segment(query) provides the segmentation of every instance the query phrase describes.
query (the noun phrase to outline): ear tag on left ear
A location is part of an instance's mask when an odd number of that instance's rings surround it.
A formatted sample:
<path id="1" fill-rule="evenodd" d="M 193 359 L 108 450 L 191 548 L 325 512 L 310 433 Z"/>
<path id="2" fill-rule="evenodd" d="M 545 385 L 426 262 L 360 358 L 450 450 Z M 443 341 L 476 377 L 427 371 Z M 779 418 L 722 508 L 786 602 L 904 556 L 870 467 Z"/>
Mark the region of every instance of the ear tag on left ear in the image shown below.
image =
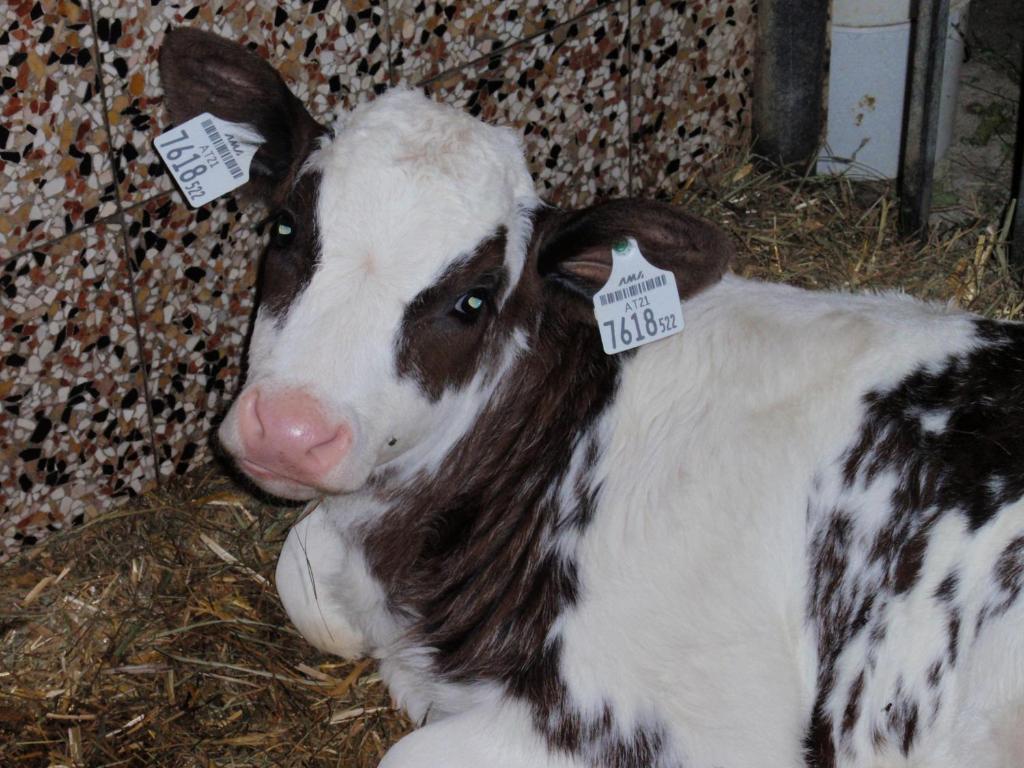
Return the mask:
<path id="1" fill-rule="evenodd" d="M 612 269 L 609 279 L 593 298 L 594 310 L 601 336 L 604 351 L 610 355 L 638 347 L 678 333 L 683 327 L 683 317 L 674 273 L 653 266 L 645 259 L 635 239 L 628 238 L 615 244 L 612 249 Z"/>
<path id="2" fill-rule="evenodd" d="M 229 122 L 208 113 L 203 113 L 155 138 L 154 145 L 164 164 L 184 196 L 189 206 L 195 208 L 232 191 L 248 182 L 252 159 L 264 139 L 248 125 Z"/>

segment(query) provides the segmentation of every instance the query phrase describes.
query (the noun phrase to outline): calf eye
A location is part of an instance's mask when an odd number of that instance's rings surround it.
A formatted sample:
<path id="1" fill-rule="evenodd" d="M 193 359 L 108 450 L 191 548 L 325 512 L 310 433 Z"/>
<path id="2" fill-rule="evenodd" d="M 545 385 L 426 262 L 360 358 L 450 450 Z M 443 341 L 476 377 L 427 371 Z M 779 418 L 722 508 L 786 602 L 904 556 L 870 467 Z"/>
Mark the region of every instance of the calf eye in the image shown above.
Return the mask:
<path id="1" fill-rule="evenodd" d="M 452 314 L 459 319 L 468 323 L 473 323 L 481 316 L 489 303 L 489 294 L 485 289 L 476 288 L 464 294 L 457 299 L 452 309 Z"/>
<path id="2" fill-rule="evenodd" d="M 294 239 L 296 232 L 296 227 L 295 222 L 292 216 L 286 212 L 282 212 L 274 220 L 271 226 L 271 242 L 272 246 L 280 248 L 288 246 Z"/>

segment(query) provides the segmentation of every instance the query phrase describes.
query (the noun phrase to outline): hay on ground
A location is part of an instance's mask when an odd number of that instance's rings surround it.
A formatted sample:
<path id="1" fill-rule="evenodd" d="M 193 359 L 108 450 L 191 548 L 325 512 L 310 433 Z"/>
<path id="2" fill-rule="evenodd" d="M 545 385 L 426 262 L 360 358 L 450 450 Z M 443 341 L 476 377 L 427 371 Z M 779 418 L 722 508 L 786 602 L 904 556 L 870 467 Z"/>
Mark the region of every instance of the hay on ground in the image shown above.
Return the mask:
<path id="1" fill-rule="evenodd" d="M 272 585 L 276 557 L 288 529 L 302 509 L 270 507 L 241 492 L 214 466 L 42 544 L 34 552 L 0 570 L 0 765 L 169 766 L 377 766 L 387 747 L 410 728 L 390 704 L 388 693 L 369 662 L 351 664 L 315 652 L 288 623 Z"/>

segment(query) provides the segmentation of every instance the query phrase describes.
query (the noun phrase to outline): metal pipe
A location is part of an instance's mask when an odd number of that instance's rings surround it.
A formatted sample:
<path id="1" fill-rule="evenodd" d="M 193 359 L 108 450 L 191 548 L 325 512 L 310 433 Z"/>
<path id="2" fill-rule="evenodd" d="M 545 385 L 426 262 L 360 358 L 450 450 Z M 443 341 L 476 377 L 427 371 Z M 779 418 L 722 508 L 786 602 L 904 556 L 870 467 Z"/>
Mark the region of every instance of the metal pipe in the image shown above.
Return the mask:
<path id="1" fill-rule="evenodd" d="M 1024 278 L 1024 198 L 1024 140 L 1024 77 L 1021 78 L 1021 87 L 1017 105 L 1018 113 L 1018 123 L 1015 144 L 1014 176 L 1011 191 L 1011 201 L 1015 201 L 1014 213 L 1009 235 L 1010 239 L 1009 260 L 1012 268 L 1020 277 Z M 1022 61 L 1022 73 L 1024 73 L 1024 61 Z"/>
<path id="2" fill-rule="evenodd" d="M 773 163 L 784 166 L 798 166 L 803 171 L 815 158 L 822 132 L 822 93 L 829 0 L 761 0 L 758 7 L 758 38 L 755 66 L 753 124 L 755 137 L 754 151 Z"/>
<path id="3" fill-rule="evenodd" d="M 916 0 L 916 18 L 911 35 L 911 57 L 909 69 L 909 86 L 906 100 L 899 186 L 899 227 L 903 235 L 926 236 L 931 203 L 946 38 L 949 22 L 949 0 Z"/>

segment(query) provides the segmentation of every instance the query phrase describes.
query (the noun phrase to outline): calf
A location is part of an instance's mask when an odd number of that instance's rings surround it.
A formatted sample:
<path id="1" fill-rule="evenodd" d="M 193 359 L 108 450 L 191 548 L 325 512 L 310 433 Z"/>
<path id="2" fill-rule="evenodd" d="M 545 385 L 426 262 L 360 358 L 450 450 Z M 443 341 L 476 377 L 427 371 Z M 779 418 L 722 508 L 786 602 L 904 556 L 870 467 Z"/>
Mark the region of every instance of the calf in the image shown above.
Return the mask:
<path id="1" fill-rule="evenodd" d="M 266 139 L 253 161 L 251 186 L 274 210 L 245 387 L 225 418 L 219 438 L 244 472 L 273 495 L 321 503 L 290 532 L 278 565 L 278 587 L 289 617 L 314 646 L 348 658 L 373 655 L 395 699 L 422 727 L 391 749 L 383 766 L 690 768 L 901 766 L 1008 768 L 1024 763 L 1024 329 L 903 297 L 815 293 L 743 280 L 727 272 L 733 249 L 718 228 L 669 206 L 626 199 L 565 212 L 537 199 L 518 136 L 399 88 L 344 116 L 332 132 L 314 121 L 268 65 L 238 46 L 202 32 L 170 32 L 160 57 L 169 113 L 178 122 L 204 111 L 250 125 Z M 610 277 L 613 243 L 633 236 L 650 262 L 674 274 L 685 317 L 682 334 L 616 356 L 603 352 L 591 299 Z"/>

